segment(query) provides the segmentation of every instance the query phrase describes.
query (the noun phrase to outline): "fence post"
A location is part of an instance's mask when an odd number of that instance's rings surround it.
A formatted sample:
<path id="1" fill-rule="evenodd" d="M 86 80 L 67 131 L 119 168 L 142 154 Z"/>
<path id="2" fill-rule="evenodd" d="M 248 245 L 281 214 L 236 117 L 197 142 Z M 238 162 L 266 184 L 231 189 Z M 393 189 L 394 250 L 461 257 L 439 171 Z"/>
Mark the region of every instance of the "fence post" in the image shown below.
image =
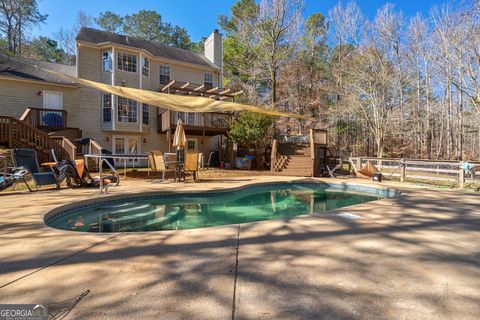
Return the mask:
<path id="1" fill-rule="evenodd" d="M 362 167 L 362 159 L 363 158 L 359 157 L 357 159 L 357 170 L 360 170 Z"/>
<path id="2" fill-rule="evenodd" d="M 341 173 L 343 170 L 343 158 L 341 157 L 339 157 L 339 172 Z"/>
<path id="3" fill-rule="evenodd" d="M 400 160 L 401 170 L 400 182 L 405 182 L 406 174 L 406 164 L 405 159 L 401 158 L 403 159 Z"/>
<path id="4" fill-rule="evenodd" d="M 465 172 L 463 168 L 463 161 L 460 161 L 459 164 L 459 188 L 463 189 L 464 188 L 465 176 Z"/>

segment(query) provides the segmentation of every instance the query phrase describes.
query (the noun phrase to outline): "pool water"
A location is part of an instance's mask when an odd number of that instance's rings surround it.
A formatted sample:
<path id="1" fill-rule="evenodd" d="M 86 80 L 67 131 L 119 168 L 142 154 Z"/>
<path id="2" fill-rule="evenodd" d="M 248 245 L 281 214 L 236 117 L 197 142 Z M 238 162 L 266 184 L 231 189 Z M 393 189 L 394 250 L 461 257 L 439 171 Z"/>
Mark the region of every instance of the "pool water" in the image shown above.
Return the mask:
<path id="1" fill-rule="evenodd" d="M 190 229 L 276 219 L 323 212 L 338 208 L 367 202 L 380 199 L 382 195 L 341 191 L 324 184 L 287 184 L 283 185 L 268 185 L 251 187 L 239 191 L 219 193 L 202 193 L 178 195 L 164 195 L 148 196 L 105 202 L 78 208 L 51 217 L 45 222 L 50 226 L 58 229 L 88 232 L 124 232 Z"/>

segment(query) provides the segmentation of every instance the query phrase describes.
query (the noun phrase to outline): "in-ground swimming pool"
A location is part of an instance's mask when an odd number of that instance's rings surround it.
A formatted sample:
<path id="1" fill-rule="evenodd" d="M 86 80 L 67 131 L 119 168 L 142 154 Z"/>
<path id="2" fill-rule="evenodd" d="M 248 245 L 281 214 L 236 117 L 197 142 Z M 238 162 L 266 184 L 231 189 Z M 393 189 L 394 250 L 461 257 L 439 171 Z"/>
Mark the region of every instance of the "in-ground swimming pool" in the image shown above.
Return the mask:
<path id="1" fill-rule="evenodd" d="M 306 214 L 319 213 L 338 208 L 368 202 L 389 196 L 388 192 L 380 189 L 356 186 L 345 189 L 344 185 L 331 185 L 316 183 L 286 183 L 282 184 L 253 186 L 234 191 L 185 194 L 149 195 L 131 197 L 86 205 L 51 215 L 47 215 L 46 222 L 49 226 L 59 229 L 87 232 L 125 232 L 190 229 L 291 217 Z"/>

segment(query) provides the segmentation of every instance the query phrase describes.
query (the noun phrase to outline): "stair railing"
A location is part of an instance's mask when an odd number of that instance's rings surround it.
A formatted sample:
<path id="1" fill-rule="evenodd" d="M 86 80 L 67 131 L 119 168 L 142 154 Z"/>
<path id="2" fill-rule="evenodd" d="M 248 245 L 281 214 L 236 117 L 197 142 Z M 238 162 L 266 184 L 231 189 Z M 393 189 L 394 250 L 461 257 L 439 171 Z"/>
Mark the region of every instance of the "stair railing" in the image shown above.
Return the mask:
<path id="1" fill-rule="evenodd" d="M 49 161 L 51 157 L 50 152 L 52 148 L 60 159 L 75 159 L 76 149 L 71 147 L 71 142 L 67 139 L 63 137 L 59 137 L 53 138 L 45 132 L 28 123 L 9 116 L 0 116 L 0 141 L 7 144 L 8 148 L 21 147 L 25 147 L 34 148 L 39 154 L 40 161 Z"/>

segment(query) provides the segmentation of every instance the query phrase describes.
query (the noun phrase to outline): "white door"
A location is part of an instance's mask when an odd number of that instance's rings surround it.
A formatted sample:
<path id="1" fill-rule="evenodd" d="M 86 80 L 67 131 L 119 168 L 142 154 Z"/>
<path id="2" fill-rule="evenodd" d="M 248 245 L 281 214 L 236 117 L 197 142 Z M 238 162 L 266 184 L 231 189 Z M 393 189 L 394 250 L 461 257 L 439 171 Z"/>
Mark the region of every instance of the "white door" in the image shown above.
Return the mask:
<path id="1" fill-rule="evenodd" d="M 63 107 L 63 100 L 62 93 L 60 92 L 44 91 L 43 94 L 43 108 L 50 109 L 54 109 L 61 110 Z"/>
<path id="2" fill-rule="evenodd" d="M 126 154 L 140 154 L 140 136 L 113 136 L 113 154 L 119 155 Z M 141 160 L 127 160 L 127 167 L 137 167 L 141 165 Z M 124 166 L 124 160 L 115 160 L 115 166 Z"/>
<path id="3" fill-rule="evenodd" d="M 197 152 L 198 150 L 198 139 L 194 138 L 187 138 L 186 145 L 186 151 L 193 151 Z"/>

